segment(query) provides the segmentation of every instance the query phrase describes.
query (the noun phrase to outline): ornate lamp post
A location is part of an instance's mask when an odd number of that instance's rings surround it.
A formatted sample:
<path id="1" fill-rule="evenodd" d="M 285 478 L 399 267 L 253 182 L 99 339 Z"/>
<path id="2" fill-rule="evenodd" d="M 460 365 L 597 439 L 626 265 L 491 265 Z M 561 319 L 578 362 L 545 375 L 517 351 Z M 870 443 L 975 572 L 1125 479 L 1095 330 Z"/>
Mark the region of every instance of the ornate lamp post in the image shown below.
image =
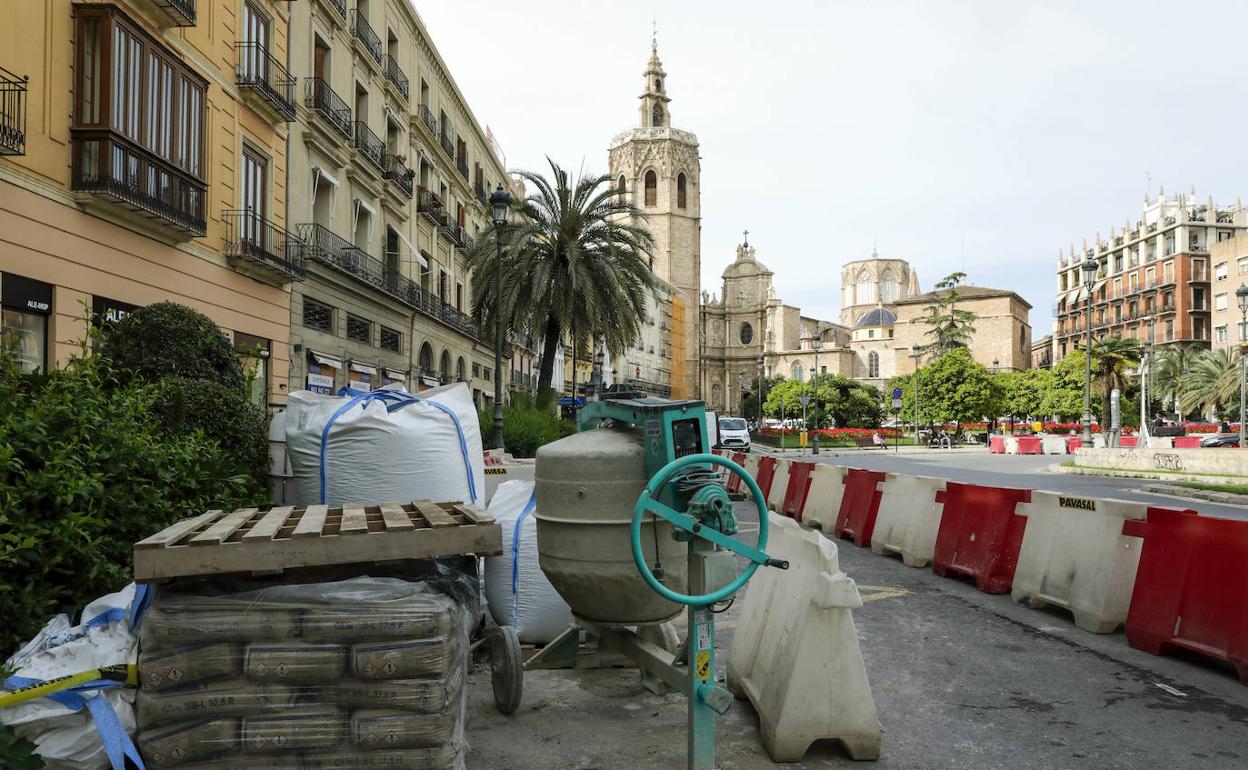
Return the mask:
<path id="1" fill-rule="evenodd" d="M 1082 269 L 1084 276 L 1084 283 L 1087 293 L 1085 299 L 1086 315 L 1085 376 L 1083 427 L 1083 439 L 1086 446 L 1092 446 L 1091 381 L 1092 331 L 1092 291 L 1099 268 L 1099 263 L 1095 258 L 1089 257 L 1082 263 Z"/>
<path id="2" fill-rule="evenodd" d="M 1248 285 L 1242 284 L 1236 291 L 1237 302 L 1241 312 L 1240 339 L 1241 364 L 1240 381 L 1239 441 L 1240 449 L 1245 446 L 1246 429 L 1245 422 L 1245 378 L 1248 374 L 1248 355 L 1248 334 L 1245 333 L 1248 326 Z"/>
<path id="3" fill-rule="evenodd" d="M 501 360 L 503 339 L 502 278 L 502 241 L 503 229 L 508 220 L 508 211 L 513 199 L 500 183 L 489 198 L 492 209 L 492 218 L 495 229 L 497 253 L 496 276 L 496 312 L 494 363 L 494 405 L 493 426 L 491 442 L 492 448 L 504 450 Z"/>
<path id="4" fill-rule="evenodd" d="M 814 378 L 816 398 L 816 406 L 814 430 L 813 445 L 813 455 L 819 455 L 819 420 L 821 411 L 817 394 L 819 370 L 818 361 L 818 354 L 821 347 L 821 333 L 818 329 L 811 343 L 814 353 Z"/>
<path id="5" fill-rule="evenodd" d="M 917 447 L 920 442 L 920 380 L 919 373 L 922 348 L 919 344 L 915 343 L 912 347 L 912 355 L 915 361 L 915 377 L 914 381 L 915 387 L 914 407 L 915 415 L 915 443 Z"/>

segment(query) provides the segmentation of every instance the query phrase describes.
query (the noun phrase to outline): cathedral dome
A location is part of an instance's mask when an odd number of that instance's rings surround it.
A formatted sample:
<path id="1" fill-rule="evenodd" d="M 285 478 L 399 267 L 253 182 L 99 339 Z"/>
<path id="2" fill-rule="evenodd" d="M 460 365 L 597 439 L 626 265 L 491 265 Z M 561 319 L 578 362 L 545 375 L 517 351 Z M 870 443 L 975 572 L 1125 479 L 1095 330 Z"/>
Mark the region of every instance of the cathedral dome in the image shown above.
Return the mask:
<path id="1" fill-rule="evenodd" d="M 876 308 L 860 316 L 855 325 L 855 328 L 890 326 L 894 325 L 896 318 L 896 314 L 884 308 Z"/>

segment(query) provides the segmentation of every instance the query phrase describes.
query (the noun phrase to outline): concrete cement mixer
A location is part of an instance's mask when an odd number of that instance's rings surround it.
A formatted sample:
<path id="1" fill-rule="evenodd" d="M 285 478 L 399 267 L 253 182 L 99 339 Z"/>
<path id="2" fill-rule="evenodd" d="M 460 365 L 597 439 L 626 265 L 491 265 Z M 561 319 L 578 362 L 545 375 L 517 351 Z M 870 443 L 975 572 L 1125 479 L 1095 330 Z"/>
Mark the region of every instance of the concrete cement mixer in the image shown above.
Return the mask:
<path id="1" fill-rule="evenodd" d="M 688 767 L 709 770 L 715 765 L 714 715 L 727 712 L 733 695 L 715 684 L 713 605 L 729 598 L 747 582 L 759 566 L 788 567 L 766 555 L 768 519 L 765 497 L 748 473 L 730 460 L 709 453 L 704 403 L 644 398 L 590 402 L 578 413 L 578 433 L 538 449 L 536 463 L 538 551 L 541 568 L 574 612 L 575 624 L 531 659 L 526 668 L 565 668 L 578 666 L 582 631 L 598 639 L 599 649 L 626 655 L 642 668 L 643 682 L 661 683 L 688 696 Z M 716 465 L 737 473 L 751 492 L 760 520 L 756 546 L 731 537 L 738 532 L 736 516 Z M 681 612 L 688 605 L 688 633 L 683 644 L 656 631 Z M 736 555 L 747 560 L 743 572 L 737 574 Z"/>

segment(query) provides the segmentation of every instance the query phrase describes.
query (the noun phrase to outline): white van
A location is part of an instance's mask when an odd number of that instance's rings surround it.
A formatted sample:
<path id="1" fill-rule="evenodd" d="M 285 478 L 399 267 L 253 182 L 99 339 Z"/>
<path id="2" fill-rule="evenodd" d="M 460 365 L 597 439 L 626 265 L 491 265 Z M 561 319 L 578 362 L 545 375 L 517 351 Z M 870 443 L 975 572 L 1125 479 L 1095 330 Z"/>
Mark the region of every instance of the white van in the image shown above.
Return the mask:
<path id="1" fill-rule="evenodd" d="M 739 450 L 749 452 L 751 445 L 751 440 L 746 419 L 738 417 L 719 417 L 718 422 L 719 444 L 723 449 Z"/>

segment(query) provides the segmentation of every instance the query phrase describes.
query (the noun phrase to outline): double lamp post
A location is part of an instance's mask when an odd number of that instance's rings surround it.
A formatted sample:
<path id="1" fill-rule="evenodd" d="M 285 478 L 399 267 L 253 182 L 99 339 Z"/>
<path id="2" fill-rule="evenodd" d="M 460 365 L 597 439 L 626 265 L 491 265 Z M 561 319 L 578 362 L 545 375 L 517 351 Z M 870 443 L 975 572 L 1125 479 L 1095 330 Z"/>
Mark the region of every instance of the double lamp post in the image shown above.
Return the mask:
<path id="1" fill-rule="evenodd" d="M 494 404 L 491 448 L 504 450 L 502 388 L 502 377 L 501 366 L 503 339 L 502 274 L 502 248 L 503 228 L 508 224 L 508 214 L 512 199 L 500 183 L 489 199 L 492 210 L 492 218 L 495 229 L 497 262 L 495 268 L 496 279 L 495 312 L 494 379 Z"/>

